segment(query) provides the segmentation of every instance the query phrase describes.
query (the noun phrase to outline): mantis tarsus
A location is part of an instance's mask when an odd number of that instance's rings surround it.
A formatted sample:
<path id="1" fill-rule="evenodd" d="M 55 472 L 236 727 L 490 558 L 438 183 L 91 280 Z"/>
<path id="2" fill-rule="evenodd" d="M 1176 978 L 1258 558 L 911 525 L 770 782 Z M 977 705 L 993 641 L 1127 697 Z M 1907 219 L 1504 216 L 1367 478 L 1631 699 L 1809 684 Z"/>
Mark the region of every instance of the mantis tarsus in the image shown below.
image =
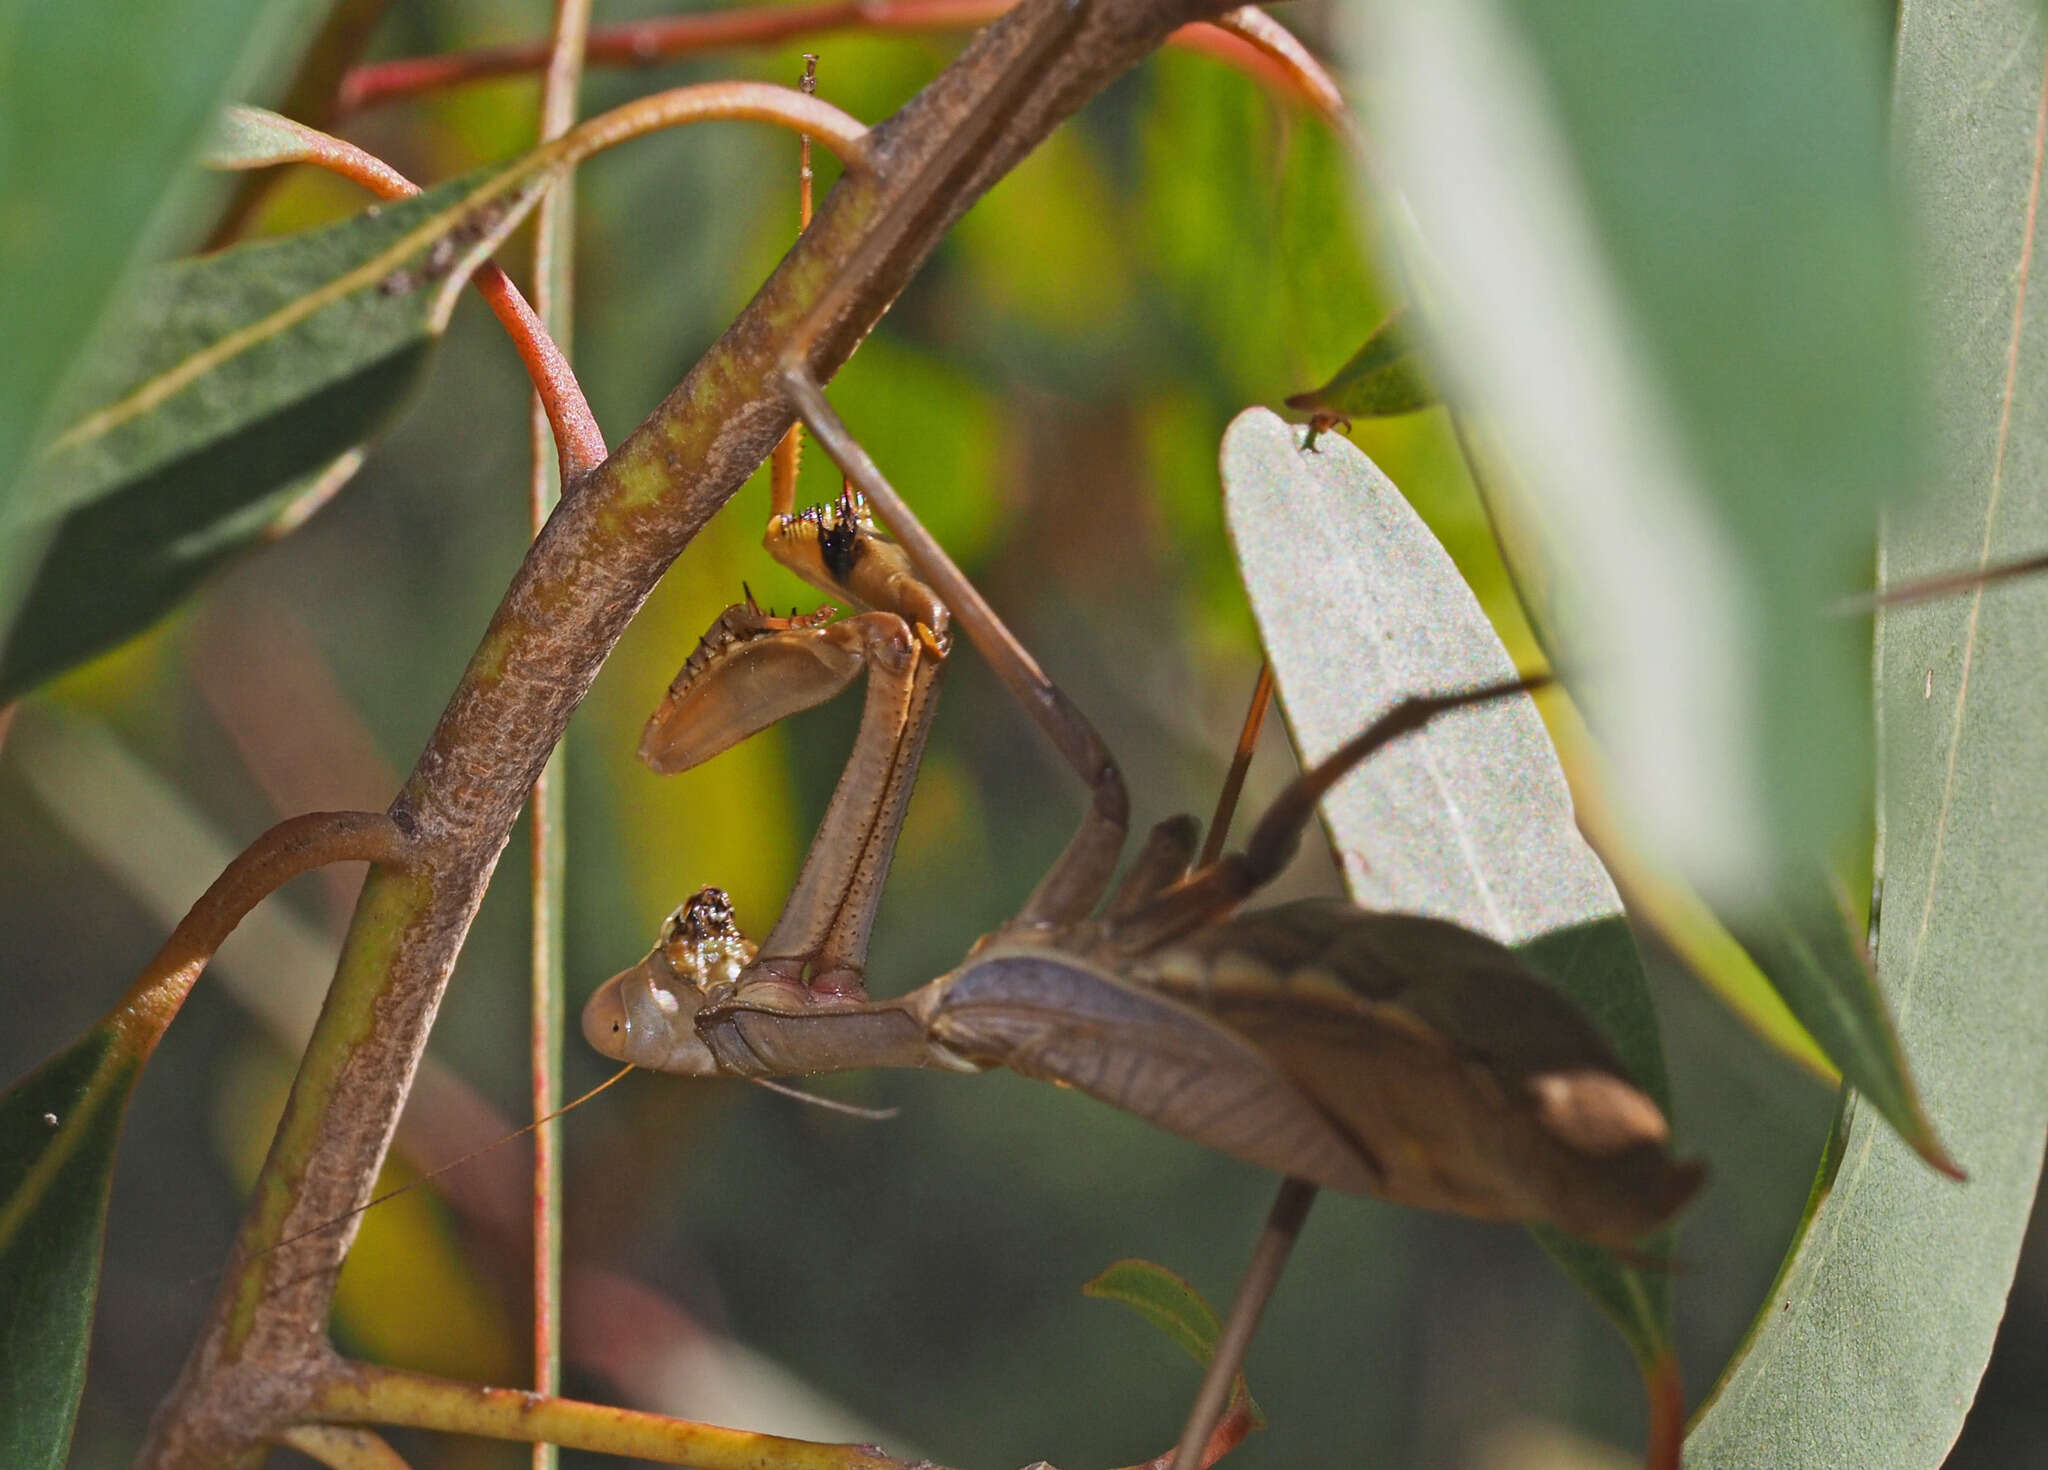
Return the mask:
<path id="1" fill-rule="evenodd" d="M 756 955 L 709 890 L 671 915 L 653 952 L 597 991 L 584 1012 L 585 1037 L 608 1057 L 680 1075 L 766 1078 L 882 1066 L 978 1071 L 997 1066 L 1071 1086 L 1201 1143 L 1309 1183 L 1487 1219 L 1545 1223 L 1621 1251 L 1684 1205 L 1702 1172 L 1671 1157 L 1663 1113 L 1628 1077 L 1592 1024 L 1500 944 L 1447 923 L 1317 899 L 1241 915 L 1234 910 L 1286 866 L 1323 793 L 1361 759 L 1447 710 L 1528 690 L 1533 680 L 1404 701 L 1281 794 L 1240 851 L 1193 868 L 1199 824 L 1184 816 L 1157 825 L 1111 893 L 1128 817 L 1122 778 L 1103 743 L 924 531 L 800 369 L 785 380 L 804 421 L 901 539 L 884 540 L 853 496 L 800 522 L 818 533 L 790 539 L 771 521 L 770 547 L 816 583 L 871 610 L 838 624 L 767 616 L 749 602 L 726 610 L 650 722 L 642 752 L 662 768 L 681 768 L 844 688 L 864 666 L 871 680 L 858 740 L 787 907 Z M 869 1000 L 861 968 L 867 935 L 922 745 L 952 616 L 1089 784 L 1093 798 L 1074 838 L 1016 917 L 980 941 L 959 968 L 899 997 Z"/>

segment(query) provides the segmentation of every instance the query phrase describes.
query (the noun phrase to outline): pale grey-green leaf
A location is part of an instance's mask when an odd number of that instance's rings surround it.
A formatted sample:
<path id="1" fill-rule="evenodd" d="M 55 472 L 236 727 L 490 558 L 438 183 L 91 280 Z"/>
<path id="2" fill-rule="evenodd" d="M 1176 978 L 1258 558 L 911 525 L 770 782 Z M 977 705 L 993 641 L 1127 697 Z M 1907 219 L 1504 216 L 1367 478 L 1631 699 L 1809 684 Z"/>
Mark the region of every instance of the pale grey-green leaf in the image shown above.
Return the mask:
<path id="1" fill-rule="evenodd" d="M 1687 1465 L 1702 1467 L 1938 1466 L 1956 1439 L 1992 1349 L 2039 1176 L 2048 1111 L 2048 915 L 2039 898 L 2048 865 L 2048 693 L 2048 587 L 2024 581 L 1883 615 L 1879 636 L 1882 770 L 1879 972 L 1933 1123 L 1970 1179 L 1960 1186 L 1927 1170 L 1867 1106 L 1847 1109 L 1829 1148 L 1833 1187 L 1817 1204 L 1759 1324 L 1688 1443 Z M 1908 0 L 1902 14 L 1896 120 L 1907 176 L 1919 188 L 1926 225 L 1940 466 L 1928 505 L 1893 518 L 1885 547 L 1886 580 L 1900 582 L 2048 545 L 2048 316 L 2037 281 L 2044 223 L 2035 210 L 2048 117 L 2048 41 L 2037 6 L 2021 1 Z"/>
<path id="2" fill-rule="evenodd" d="M 1305 761 L 1320 761 L 1403 697 L 1455 691 L 1514 678 L 1515 666 L 1448 554 L 1377 466 L 1342 436 L 1322 435 L 1313 451 L 1302 450 L 1303 431 L 1257 408 L 1235 419 L 1222 444 L 1222 473 L 1231 533 L 1292 729 Z M 1576 828 L 1568 788 L 1533 700 L 1521 695 L 1443 716 L 1374 757 L 1331 791 L 1323 806 L 1351 892 L 1365 906 L 1442 917 L 1511 945 L 1621 912 L 1620 900 L 1604 869 Z"/>
<path id="3" fill-rule="evenodd" d="M 1324 816 L 1354 898 L 1364 905 L 1444 917 L 1515 946 L 1526 963 L 1581 1005 L 1648 1093 L 1670 1108 L 1661 1045 L 1641 965 L 1611 879 L 1576 827 L 1562 769 L 1531 698 L 1522 694 L 1440 717 L 1355 769 L 1324 801 Z M 1480 605 L 1433 534 L 1373 463 L 1350 442 L 1328 434 L 1307 451 L 1304 431 L 1256 408 L 1235 419 L 1223 442 L 1222 473 L 1229 526 L 1289 722 L 1305 762 L 1320 760 L 1401 698 L 1512 679 L 1515 668 Z M 1669 1280 L 1629 1267 L 1599 1248 L 1538 1228 L 1536 1237 L 1618 1327 L 1647 1372 L 1667 1358 L 1671 1339 Z M 1668 1250 L 1669 1232 L 1660 1232 L 1645 1248 Z"/>

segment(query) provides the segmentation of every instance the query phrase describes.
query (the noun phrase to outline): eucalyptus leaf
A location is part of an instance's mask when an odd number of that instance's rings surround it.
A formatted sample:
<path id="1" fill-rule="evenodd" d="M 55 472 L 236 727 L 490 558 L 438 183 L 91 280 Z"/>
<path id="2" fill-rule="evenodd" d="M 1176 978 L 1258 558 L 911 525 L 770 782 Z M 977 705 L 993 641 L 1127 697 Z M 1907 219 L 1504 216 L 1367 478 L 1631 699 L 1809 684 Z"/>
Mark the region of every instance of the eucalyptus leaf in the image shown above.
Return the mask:
<path id="1" fill-rule="evenodd" d="M 111 1175 L 124 1109 L 141 1063 L 114 1022 L 103 1023 L 0 1097 L 0 1298 L 7 1306 L 0 1318 L 0 1463 L 23 1470 L 62 1470 L 85 1378 Z"/>
<path id="2" fill-rule="evenodd" d="M 182 170 L 225 94 L 260 87 L 268 74 L 298 49 L 321 7 L 303 0 L 280 4 L 228 0 L 197 7 L 150 0 L 80 0 L 62 5 L 9 5 L 0 34 L 0 220 L 0 337 L 8 346 L 8 371 L 0 377 L 0 516 L 26 475 L 38 430 L 47 430 L 51 403 L 124 276 L 148 249 L 180 234 L 196 199 Z M 32 565 L 31 549 L 45 538 L 0 528 L 0 635 Z"/>
<path id="3" fill-rule="evenodd" d="M 1398 25 L 1445 89 L 1410 101 L 1446 111 L 1442 133 L 1409 142 L 1436 157 L 1424 224 L 1460 275 L 1440 293 L 1447 354 L 1464 356 L 1471 396 L 1489 416 L 1463 436 L 1539 638 L 1571 673 L 1610 758 L 1622 807 L 1651 831 L 1653 856 L 1676 856 L 1824 1054 L 1935 1167 L 1951 1167 L 1919 1101 L 1890 1020 L 1826 880 L 1826 857 L 1869 791 L 1861 629 L 1823 607 L 1864 575 L 1879 500 L 1922 462 L 1909 390 L 1919 386 L 1900 313 L 1902 287 L 1867 37 L 1855 23 L 1807 7 L 1531 6 L 1520 0 L 1458 0 Z M 1472 144 L 1476 129 L 1514 132 L 1509 155 Z M 1494 213 L 1477 219 L 1471 190 L 1500 188 Z M 1490 292 L 1498 319 L 1462 321 L 1478 296 Z M 1527 169 L 1503 170 L 1533 139 L 1548 140 Z M 1742 1014 L 1768 1023 L 1767 1013 L 1724 983 Z M 1564 28 L 1567 15 L 1598 28 L 1599 44 Z M 1538 352 L 1509 380 L 1504 355 Z"/>
<path id="4" fill-rule="evenodd" d="M 2037 1187 L 2048 1120 L 2048 918 L 2038 889 L 2048 858 L 2048 675 L 2039 654 L 2048 630 L 2048 588 L 2024 580 L 1883 614 L 1878 629 L 1881 767 L 1878 980 L 1924 1088 L 1925 1107 L 1970 1178 L 1960 1185 L 1925 1170 L 1861 1100 L 1846 1101 L 1826 1153 L 1810 1211 L 1771 1297 L 1688 1442 L 1687 1464 L 1700 1467 L 1937 1466 L 1953 1446 L 1992 1349 Z M 1902 11 L 1895 123 L 1907 177 L 1919 190 L 1925 219 L 1931 335 L 1939 354 L 1937 490 L 1925 506 L 1891 517 L 1884 547 L 1885 580 L 1895 583 L 2001 560 L 2048 545 L 2048 504 L 2031 492 L 2048 460 L 2048 355 L 2028 278 L 2045 242 L 2038 212 L 2048 40 L 2038 8 L 2023 1 L 1908 0 Z"/>
<path id="5" fill-rule="evenodd" d="M 221 110 L 203 147 L 202 160 L 207 168 L 236 171 L 260 169 L 305 160 L 309 155 L 307 131 L 285 116 L 260 108 L 233 106 Z"/>
<path id="6" fill-rule="evenodd" d="M 1288 407 L 1340 420 L 1406 414 L 1436 403 L 1440 397 L 1428 373 L 1402 307 L 1394 312 L 1374 330 L 1360 349 L 1321 387 L 1292 395 L 1285 400 Z"/>
<path id="7" fill-rule="evenodd" d="M 1733 933 L 1768 978 L 1791 1011 L 1839 1069 L 1844 1080 L 1856 1088 L 1928 1164 L 1951 1175 L 1958 1174 L 1922 1104 L 1884 994 L 1849 926 L 1850 920 L 1822 874 L 1813 873 L 1803 881 L 1787 877 L 1780 896 L 1760 912 L 1753 912 L 1733 922 Z"/>
<path id="8" fill-rule="evenodd" d="M 143 277 L 105 331 L 68 399 L 67 421 L 0 522 L 0 534 L 50 533 L 51 544 L 0 658 L 0 701 L 10 698 L 150 625 L 224 558 L 289 524 L 294 505 L 331 491 L 360 460 L 359 446 L 397 407 L 417 380 L 469 273 L 520 219 L 538 184 L 502 171 L 481 183 L 473 176 L 319 230 L 157 268 Z"/>
<path id="9" fill-rule="evenodd" d="M 1323 802 L 1325 820 L 1354 898 L 1364 906 L 1443 917 L 1517 948 L 1524 961 L 1577 1002 L 1668 1116 L 1669 1098 L 1655 1016 L 1618 896 L 1598 859 L 1577 832 L 1564 778 L 1532 700 L 1522 695 L 1442 716 L 1353 771 Z M 1403 696 L 1454 691 L 1513 677 L 1514 665 L 1445 551 L 1371 460 L 1345 440 L 1325 436 L 1307 450 L 1304 434 L 1263 409 L 1234 420 L 1222 447 L 1222 474 L 1231 533 L 1291 728 L 1305 763 L 1319 761 Z M 1537 1237 L 1620 1329 L 1648 1374 L 1668 1357 L 1672 1343 L 1668 1279 L 1624 1264 L 1611 1253 L 1540 1230 Z M 1651 1238 L 1649 1250 L 1668 1247 L 1667 1231 Z"/>
<path id="10" fill-rule="evenodd" d="M 1499 438 L 1532 502 L 1524 516 L 1567 561 L 1553 570 L 1562 660 L 1586 672 L 1585 705 L 1610 754 L 1624 804 L 1664 857 L 1722 906 L 1758 903 L 1860 822 L 1869 786 L 1867 702 L 1859 631 L 1821 610 L 1867 580 L 1877 507 L 1917 483 L 1926 460 L 1901 224 L 1886 152 L 1884 21 L 1868 7 L 1743 0 L 1704 6 L 1681 0 L 1380 0 L 1359 10 L 1373 40 L 1360 49 L 1401 204 L 1389 200 L 1451 399 Z"/>
<path id="11" fill-rule="evenodd" d="M 1833 1072 L 1861 1090 L 1932 1167 L 1955 1170 L 1924 1110 L 1888 1010 L 1865 955 L 1853 939 L 1847 905 L 1820 864 L 1805 861 L 1782 871 L 1771 895 L 1725 916 L 1725 929 L 1688 894 L 1658 893 L 1656 874 L 1635 873 L 1639 919 L 1655 925 L 1664 939 L 1682 953 L 1693 950 L 1703 930 L 1718 930 L 1723 955 L 1695 958 L 1692 968 L 1760 1035 L 1806 1066 L 1816 1050 Z M 1539 635 L 1550 634 L 1557 610 L 1540 588 L 1522 584 L 1524 607 Z M 1517 526 L 1498 521 L 1506 554 L 1520 566 L 1528 565 L 1513 548 Z M 1695 910 L 1691 933 L 1686 928 L 1688 908 Z"/>
<path id="12" fill-rule="evenodd" d="M 1213 1357 L 1221 1331 L 1221 1320 L 1205 1298 L 1185 1279 L 1155 1262 L 1132 1258 L 1115 1262 L 1082 1286 L 1084 1296 L 1120 1302 L 1132 1308 L 1206 1368 Z M 1233 1379 L 1230 1402 L 1246 1404 L 1254 1427 L 1264 1427 L 1266 1418 L 1250 1395 L 1242 1372 Z"/>

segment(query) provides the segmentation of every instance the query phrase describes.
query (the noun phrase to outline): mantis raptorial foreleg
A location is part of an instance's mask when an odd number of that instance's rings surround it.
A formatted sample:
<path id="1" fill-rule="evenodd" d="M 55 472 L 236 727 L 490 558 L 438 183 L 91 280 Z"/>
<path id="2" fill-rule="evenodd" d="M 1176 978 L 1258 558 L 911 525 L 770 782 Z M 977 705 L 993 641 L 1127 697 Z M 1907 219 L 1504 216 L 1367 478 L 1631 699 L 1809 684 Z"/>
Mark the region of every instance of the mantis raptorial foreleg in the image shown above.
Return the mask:
<path id="1" fill-rule="evenodd" d="M 863 968 L 870 929 L 928 732 L 948 643 L 949 610 L 916 575 L 901 550 L 877 532 L 860 497 L 847 488 L 834 504 L 799 512 L 794 506 L 802 427 L 793 425 L 773 454 L 770 515 L 763 544 L 774 558 L 828 594 L 871 610 L 832 624 L 833 608 L 785 619 L 764 614 L 752 601 L 726 608 L 689 659 L 647 726 L 639 754 L 658 772 L 685 770 L 772 723 L 839 694 L 864 668 L 870 679 L 859 734 L 795 886 L 744 979 L 754 988 L 780 986 L 802 1001 L 857 1003 L 865 998 Z M 802 144 L 800 228 L 808 228 L 811 211 L 810 143 Z M 807 55 L 802 90 L 815 91 L 815 57 Z"/>
<path id="2" fill-rule="evenodd" d="M 911 572 L 899 549 L 878 534 L 856 498 L 846 493 L 834 508 L 772 516 L 766 540 L 778 558 L 824 589 L 874 609 L 833 624 L 829 608 L 808 617 L 774 618 L 749 602 L 726 608 L 688 660 L 646 728 L 640 754 L 658 772 L 685 770 L 776 721 L 837 695 L 865 669 L 869 683 L 859 734 L 790 898 L 746 978 L 752 983 L 793 986 L 809 1000 L 857 1002 L 865 998 L 863 971 L 868 936 L 930 725 L 947 644 L 948 611 Z"/>

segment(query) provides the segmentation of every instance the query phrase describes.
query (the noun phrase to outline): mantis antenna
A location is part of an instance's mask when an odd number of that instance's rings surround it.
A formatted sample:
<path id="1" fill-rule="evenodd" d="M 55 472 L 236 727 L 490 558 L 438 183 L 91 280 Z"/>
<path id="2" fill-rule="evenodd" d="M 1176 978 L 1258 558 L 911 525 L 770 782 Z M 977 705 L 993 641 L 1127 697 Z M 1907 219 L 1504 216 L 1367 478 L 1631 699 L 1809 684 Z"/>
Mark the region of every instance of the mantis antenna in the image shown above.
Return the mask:
<path id="1" fill-rule="evenodd" d="M 258 1254 L 270 1254 L 296 1242 L 334 1229 L 378 1206 L 410 1192 L 567 1114 L 616 1084 L 635 1068 L 628 1063 L 602 1082 L 555 1110 L 438 1166 L 403 1184 L 375 1196 L 357 1207 L 273 1243 Z M 210 1280 L 217 1272 L 194 1280 Z"/>

